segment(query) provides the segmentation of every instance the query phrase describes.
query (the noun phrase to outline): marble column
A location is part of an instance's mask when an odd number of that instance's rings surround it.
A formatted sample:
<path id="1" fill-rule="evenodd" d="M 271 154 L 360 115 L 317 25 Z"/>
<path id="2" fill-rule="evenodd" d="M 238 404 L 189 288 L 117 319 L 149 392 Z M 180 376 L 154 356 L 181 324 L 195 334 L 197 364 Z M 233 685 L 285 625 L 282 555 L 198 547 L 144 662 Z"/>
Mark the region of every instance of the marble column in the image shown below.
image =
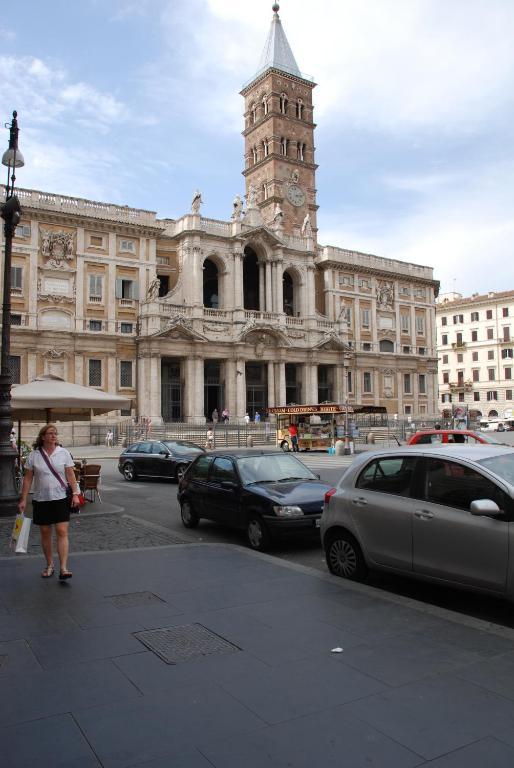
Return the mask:
<path id="1" fill-rule="evenodd" d="M 266 281 L 266 301 L 265 308 L 267 312 L 272 312 L 272 306 L 273 308 L 272 299 L 272 266 L 270 261 L 266 261 L 265 267 Z"/>
<path id="2" fill-rule="evenodd" d="M 227 407 L 232 417 L 237 416 L 238 412 L 238 405 L 236 391 L 236 379 L 241 378 L 241 376 L 237 375 L 236 361 L 232 360 L 226 360 L 224 366 L 224 371 L 225 375 L 224 380 L 225 384 L 224 388 L 225 400 L 224 404 L 222 404 L 222 408 Z"/>
<path id="3" fill-rule="evenodd" d="M 265 293 L 266 289 L 266 285 L 265 264 L 259 260 L 258 264 L 259 276 L 259 311 L 266 311 L 266 297 Z"/>
<path id="4" fill-rule="evenodd" d="M 233 306 L 235 309 L 244 307 L 243 284 L 243 252 L 234 252 L 234 278 L 233 301 Z"/>
<path id="5" fill-rule="evenodd" d="M 276 364 L 276 379 L 277 389 L 278 405 L 286 405 L 286 385 L 285 364 L 284 362 L 280 362 Z"/>
<path id="6" fill-rule="evenodd" d="M 334 374 L 333 389 L 333 398 L 335 403 L 344 403 L 345 399 L 345 389 L 344 380 L 345 370 L 342 364 L 338 364 L 333 367 Z"/>
<path id="7" fill-rule="evenodd" d="M 245 361 L 241 359 L 236 361 L 236 409 L 235 414 L 238 419 L 243 419 L 246 412 L 246 376 Z"/>
<path id="8" fill-rule="evenodd" d="M 274 362 L 269 361 L 267 364 L 267 379 L 268 401 L 268 407 L 274 407 L 276 404 L 275 374 L 275 366 Z"/>
<path id="9" fill-rule="evenodd" d="M 380 370 L 375 368 L 372 372 L 373 380 L 373 384 L 374 404 L 378 407 L 380 404 L 380 394 L 381 390 L 380 383 L 380 379 L 381 375 Z"/>
<path id="10" fill-rule="evenodd" d="M 148 415 L 151 419 L 153 424 L 158 424 L 162 422 L 161 389 L 161 356 L 155 355 L 148 359 L 150 372 L 149 379 L 149 394 Z"/>
<path id="11" fill-rule="evenodd" d="M 398 415 L 403 415 L 403 372 L 398 370 L 396 376 L 397 380 L 397 394 L 398 406 L 397 404 L 398 411 Z"/>

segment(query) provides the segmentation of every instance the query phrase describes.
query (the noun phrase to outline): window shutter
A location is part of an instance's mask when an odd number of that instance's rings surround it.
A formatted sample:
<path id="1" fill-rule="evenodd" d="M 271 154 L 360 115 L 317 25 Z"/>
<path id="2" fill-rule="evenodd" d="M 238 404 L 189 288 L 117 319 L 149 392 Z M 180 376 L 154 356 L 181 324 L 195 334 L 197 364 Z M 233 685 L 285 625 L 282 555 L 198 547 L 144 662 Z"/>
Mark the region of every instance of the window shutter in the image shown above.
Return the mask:
<path id="1" fill-rule="evenodd" d="M 116 278 L 116 282 L 115 293 L 116 298 L 122 298 L 122 282 L 123 282 L 121 278 Z"/>

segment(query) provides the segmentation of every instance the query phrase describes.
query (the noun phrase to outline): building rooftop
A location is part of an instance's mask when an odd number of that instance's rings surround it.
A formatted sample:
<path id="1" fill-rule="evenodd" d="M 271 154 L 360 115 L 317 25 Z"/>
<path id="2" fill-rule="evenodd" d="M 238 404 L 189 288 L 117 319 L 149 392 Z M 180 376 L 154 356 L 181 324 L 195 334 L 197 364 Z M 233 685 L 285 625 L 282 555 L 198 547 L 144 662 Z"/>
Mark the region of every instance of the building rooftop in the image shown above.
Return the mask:
<path id="1" fill-rule="evenodd" d="M 514 300 L 514 290 L 507 290 L 509 291 L 493 292 L 489 292 L 485 294 L 480 294 L 476 293 L 469 297 L 465 297 L 459 296 L 458 298 L 446 299 L 444 294 L 440 296 L 436 304 L 436 312 L 440 313 L 454 307 L 465 305 L 471 305 L 475 303 L 488 303 L 510 299 Z"/>

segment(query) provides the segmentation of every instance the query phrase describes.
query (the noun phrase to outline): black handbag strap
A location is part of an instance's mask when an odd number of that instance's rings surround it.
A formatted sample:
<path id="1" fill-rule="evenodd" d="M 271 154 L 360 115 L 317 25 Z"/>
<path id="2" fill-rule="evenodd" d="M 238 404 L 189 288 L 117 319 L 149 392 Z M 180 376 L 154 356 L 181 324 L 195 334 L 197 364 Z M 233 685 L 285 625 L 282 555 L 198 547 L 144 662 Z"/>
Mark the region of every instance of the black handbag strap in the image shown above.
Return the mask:
<path id="1" fill-rule="evenodd" d="M 45 462 L 52 473 L 56 478 L 59 482 L 64 490 L 67 490 L 67 486 L 62 479 L 54 467 L 46 453 L 42 448 L 38 448 Z"/>

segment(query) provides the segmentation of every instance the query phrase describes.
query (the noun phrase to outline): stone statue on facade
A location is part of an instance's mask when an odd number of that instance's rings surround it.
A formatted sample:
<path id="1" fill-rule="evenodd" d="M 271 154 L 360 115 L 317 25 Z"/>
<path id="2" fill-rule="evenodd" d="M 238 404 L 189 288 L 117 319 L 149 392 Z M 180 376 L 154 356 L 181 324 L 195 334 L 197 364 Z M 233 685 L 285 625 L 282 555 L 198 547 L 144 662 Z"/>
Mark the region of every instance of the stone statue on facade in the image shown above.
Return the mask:
<path id="1" fill-rule="evenodd" d="M 150 301 L 155 301 L 159 297 L 160 283 L 160 279 L 156 276 L 149 285 L 146 298 Z"/>
<path id="2" fill-rule="evenodd" d="M 251 209 L 257 207 L 257 201 L 258 195 L 257 188 L 254 184 L 250 184 L 249 187 L 248 192 L 246 196 L 247 200 L 247 208 Z"/>
<path id="3" fill-rule="evenodd" d="M 309 213 L 307 212 L 304 218 L 301 229 L 301 233 L 304 238 L 308 239 L 312 238 L 312 230 L 311 226 Z"/>
<path id="4" fill-rule="evenodd" d="M 233 221 L 240 221 L 243 207 L 243 201 L 238 194 L 233 201 L 233 212 L 231 217 Z"/>
<path id="5" fill-rule="evenodd" d="M 377 302 L 380 308 L 393 308 L 393 296 L 394 292 L 392 283 L 388 282 L 383 282 L 378 285 L 377 290 Z"/>
<path id="6" fill-rule="evenodd" d="M 55 232 L 41 229 L 41 248 L 42 254 L 47 260 L 46 266 L 57 268 L 61 268 L 66 265 L 73 257 L 74 243 L 74 236 L 72 232 L 59 231 Z"/>
<path id="7" fill-rule="evenodd" d="M 199 190 L 197 190 L 194 195 L 191 205 L 191 213 L 196 215 L 200 213 L 200 208 L 202 204 L 202 199 L 201 194 Z"/>
<path id="8" fill-rule="evenodd" d="M 279 204 L 277 202 L 275 209 L 273 220 L 273 225 L 276 230 L 283 228 L 283 218 L 284 214 Z"/>

